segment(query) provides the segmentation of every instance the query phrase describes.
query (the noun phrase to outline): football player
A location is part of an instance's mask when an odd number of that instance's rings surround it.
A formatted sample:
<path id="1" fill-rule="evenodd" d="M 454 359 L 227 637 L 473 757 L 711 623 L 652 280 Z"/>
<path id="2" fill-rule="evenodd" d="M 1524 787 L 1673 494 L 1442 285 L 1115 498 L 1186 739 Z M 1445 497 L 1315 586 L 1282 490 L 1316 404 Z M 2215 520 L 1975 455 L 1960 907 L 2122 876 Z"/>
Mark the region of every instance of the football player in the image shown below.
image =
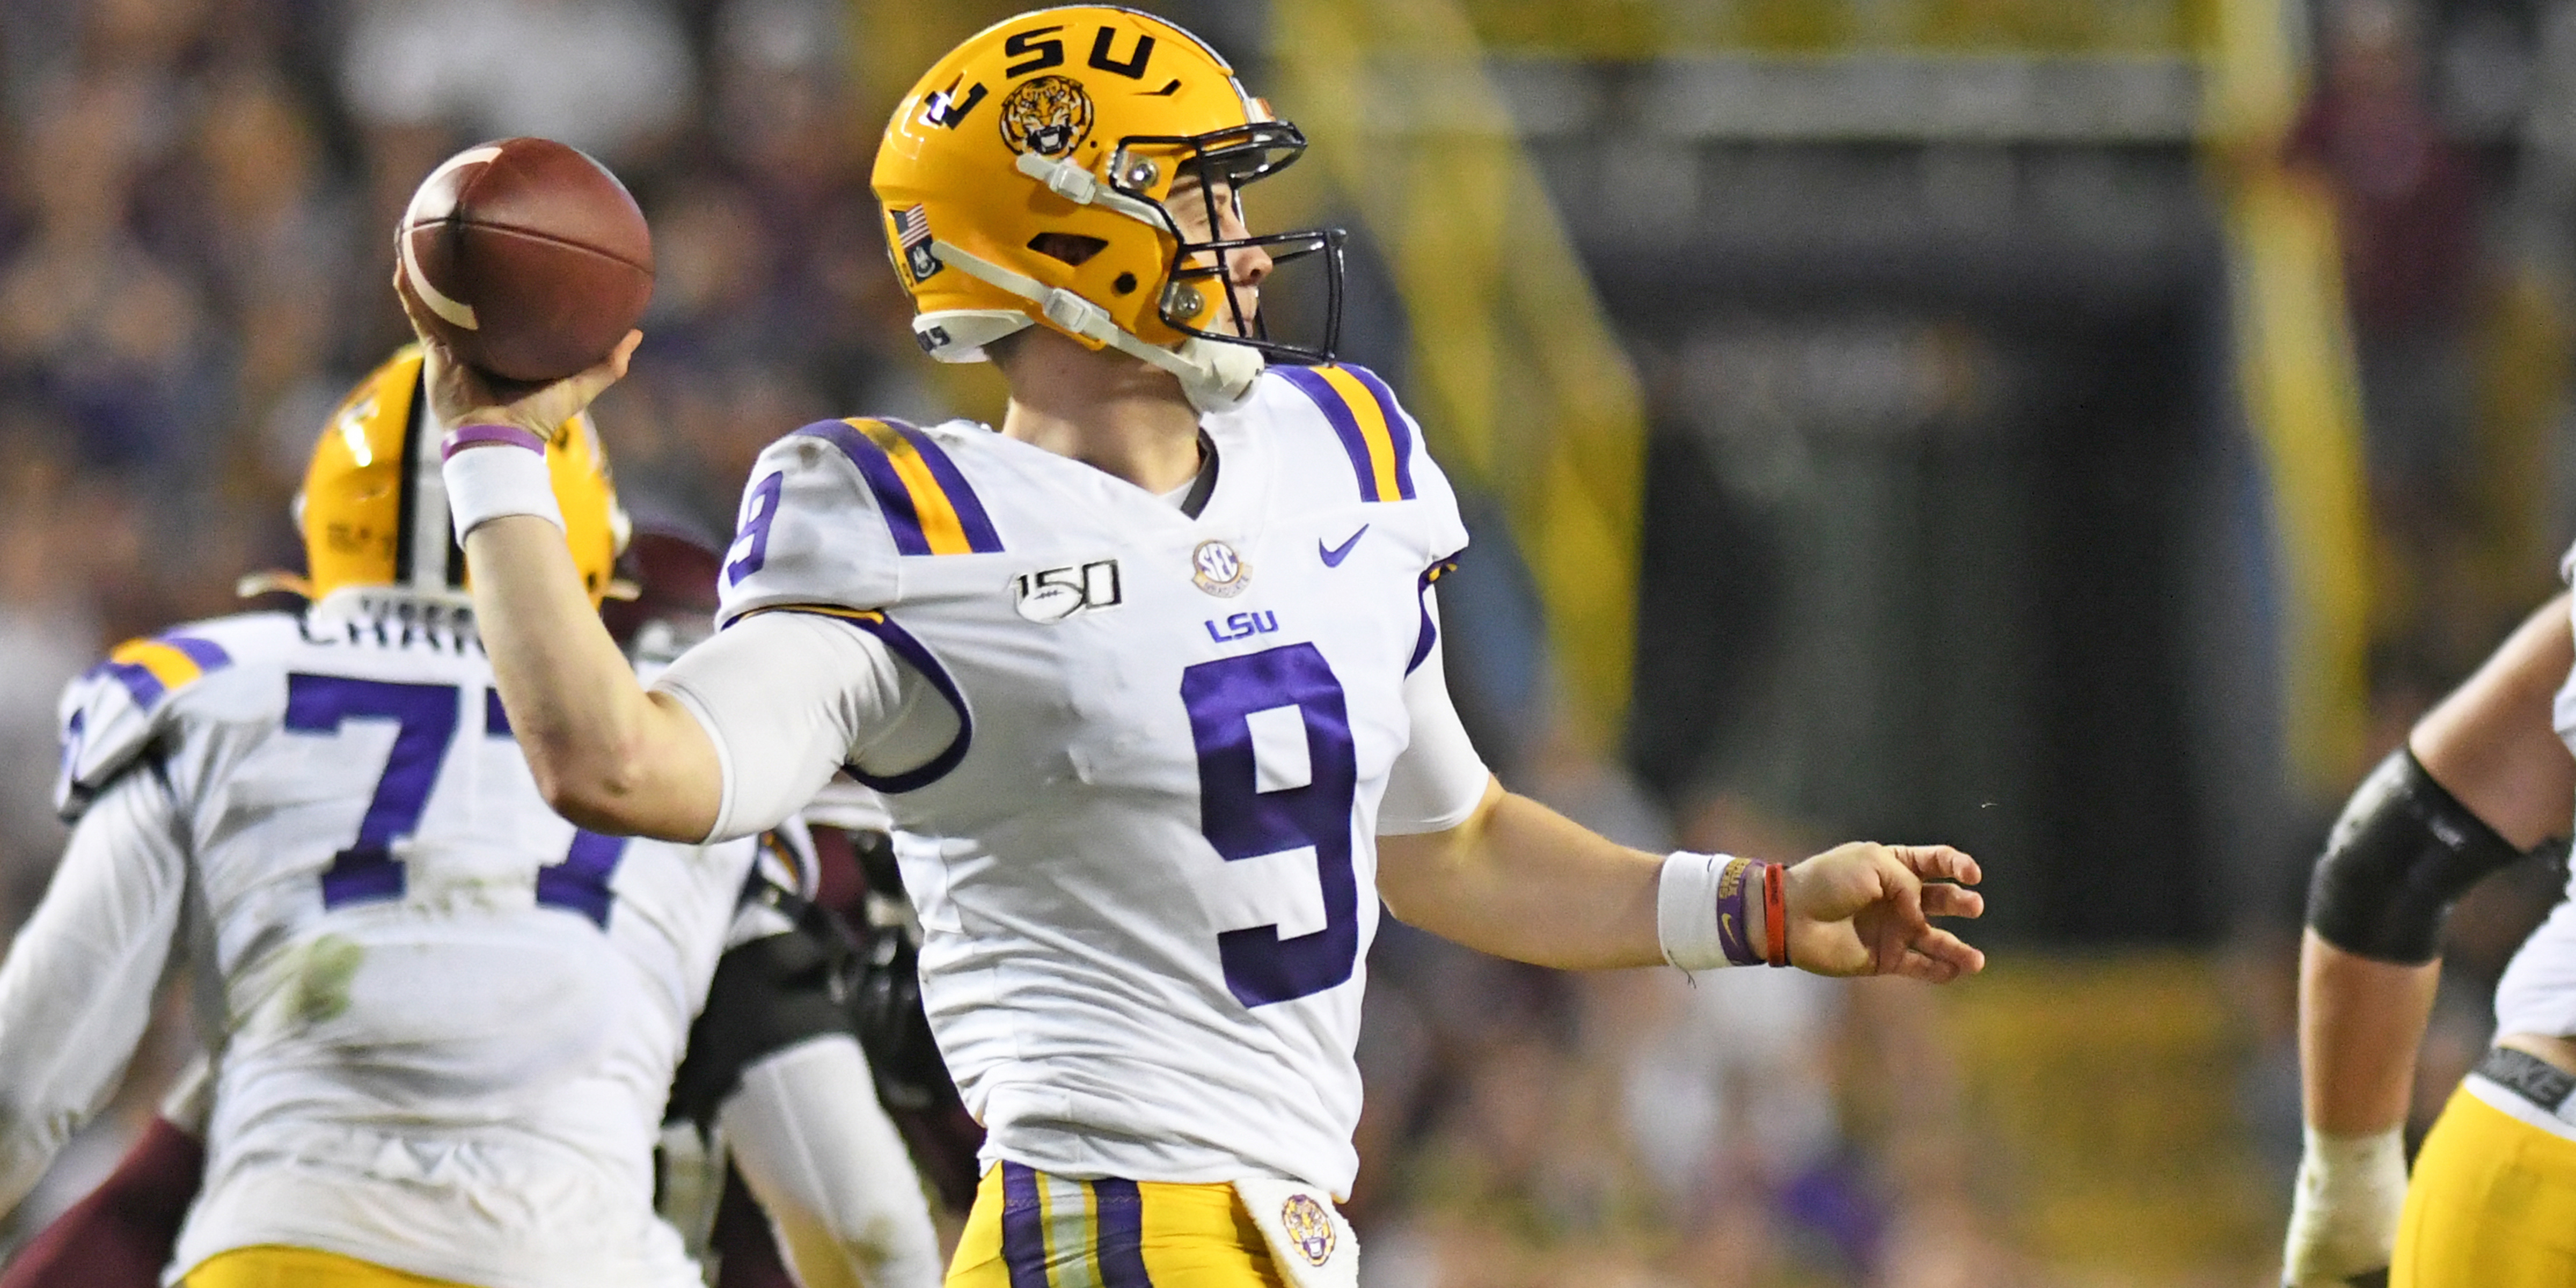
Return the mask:
<path id="1" fill-rule="evenodd" d="M 1975 863 L 1949 847 L 1844 846 L 1789 869 L 1704 854 L 1648 855 L 1619 847 L 1496 785 L 1460 728 L 1443 683 L 1432 584 L 1468 540 L 1447 482 L 1383 380 L 1266 332 L 1259 292 L 1281 259 L 1338 272 L 1332 233 L 1248 234 L 1237 193 L 1297 157 L 1304 139 L 1243 89 L 1226 61 L 1186 31 L 1133 9 L 1085 6 L 1032 12 L 978 34 L 940 60 L 896 109 L 873 175 L 924 347 L 943 360 L 995 359 L 1011 390 L 1003 425 L 828 421 L 784 436 L 756 464 L 724 575 L 722 630 L 644 688 L 588 611 L 539 472 L 542 434 L 621 374 L 637 336 L 589 372 L 510 401 L 434 350 L 431 401 L 450 425 L 445 477 L 495 672 L 547 799 L 587 828 L 717 844 L 789 816 L 841 765 L 889 796 L 904 884 L 925 927 L 920 984 L 939 1044 L 987 1135 L 982 1186 L 948 1275 L 951 1286 L 1354 1284 L 1357 1250 L 1334 1204 L 1353 1181 L 1362 964 L 1381 908 L 1483 951 L 1558 967 L 1778 965 L 1945 980 L 1981 968 L 1982 956 L 1925 917 L 1978 913 Z"/>
<path id="2" fill-rule="evenodd" d="M 655 1215 L 653 1149 L 684 1038 L 724 954 L 731 982 L 714 1001 L 732 1031 L 699 1044 L 684 1110 L 723 1133 L 811 1284 L 927 1284 L 937 1275 L 936 1241 L 898 1139 L 867 1093 L 868 1072 L 842 1012 L 814 992 L 776 910 L 735 906 L 763 852 L 761 890 L 797 890 L 813 866 L 776 836 L 700 848 L 579 833 L 544 808 L 489 679 L 442 502 L 417 350 L 407 350 L 362 383 L 321 434 L 298 507 L 310 565 L 309 610 L 198 622 L 120 648 L 69 692 L 59 800 L 78 825 L 52 888 L 0 967 L 0 1210 L 17 1202 L 63 1140 L 114 1088 L 174 953 L 192 966 L 214 1072 L 147 1133 L 122 1207 L 96 1214 L 110 1272 L 166 1254 L 136 1244 L 204 1176 L 168 1261 L 193 1288 L 239 1284 L 696 1285 L 677 1233 Z M 554 426 L 544 468 L 587 603 L 606 590 L 625 524 L 587 417 Z"/>
<path id="3" fill-rule="evenodd" d="M 2353 794 L 2313 872 L 2301 958 L 2300 1033 L 2306 1137 L 2285 1253 L 2284 1282 L 2299 1288 L 2392 1283 L 2400 1288 L 2532 1288 L 2576 1282 L 2576 1040 L 2576 904 L 2563 902 L 2518 950 L 2496 990 L 2496 1040 L 2448 1101 L 2418 1152 L 2411 1187 L 2402 1137 L 2418 1050 L 2435 998 L 2442 926 L 2452 904 L 2481 878 L 2565 837 L 2576 809 L 2576 690 L 2569 598 L 2561 595 L 2525 622 L 2472 677 L 2429 712 Z"/>

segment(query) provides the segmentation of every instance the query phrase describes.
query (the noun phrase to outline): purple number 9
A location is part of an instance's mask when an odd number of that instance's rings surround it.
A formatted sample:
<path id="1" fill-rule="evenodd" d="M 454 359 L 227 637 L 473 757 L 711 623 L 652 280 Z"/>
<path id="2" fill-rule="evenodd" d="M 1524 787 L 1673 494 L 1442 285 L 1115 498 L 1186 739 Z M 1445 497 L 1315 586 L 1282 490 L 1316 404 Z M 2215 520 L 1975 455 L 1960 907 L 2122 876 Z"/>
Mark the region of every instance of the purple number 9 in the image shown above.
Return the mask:
<path id="1" fill-rule="evenodd" d="M 725 567 L 729 584 L 735 584 L 764 566 L 771 528 L 779 509 L 783 484 L 783 472 L 773 472 L 754 486 L 746 496 L 743 515 L 735 546 L 749 548 Z"/>
<path id="2" fill-rule="evenodd" d="M 1326 914 L 1323 930 L 1282 939 L 1275 924 L 1220 932 L 1217 943 L 1229 991 L 1248 1007 L 1291 1000 L 1334 988 L 1350 979 L 1358 952 L 1358 895 L 1353 864 L 1353 811 L 1357 782 L 1356 757 L 1342 688 L 1321 653 L 1309 642 L 1193 665 L 1182 674 L 1181 695 L 1190 719 L 1199 761 L 1203 833 L 1222 858 L 1235 862 L 1312 846 Z M 1249 718 L 1254 712 L 1294 706 L 1304 725 L 1311 774 L 1306 785 L 1262 792 Z"/>

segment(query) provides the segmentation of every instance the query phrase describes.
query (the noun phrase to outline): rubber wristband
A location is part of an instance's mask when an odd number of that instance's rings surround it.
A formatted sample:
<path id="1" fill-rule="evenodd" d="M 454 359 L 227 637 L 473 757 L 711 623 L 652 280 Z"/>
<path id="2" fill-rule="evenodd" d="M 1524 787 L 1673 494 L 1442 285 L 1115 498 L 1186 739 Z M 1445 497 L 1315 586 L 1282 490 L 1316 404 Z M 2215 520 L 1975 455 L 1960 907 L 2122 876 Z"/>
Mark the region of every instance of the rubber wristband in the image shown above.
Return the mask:
<path id="1" fill-rule="evenodd" d="M 472 425 L 449 432 L 442 444 L 444 459 L 441 471 L 454 531 L 460 544 L 482 522 L 513 515 L 528 515 L 544 519 L 561 530 L 567 528 L 554 492 L 543 439 L 522 428 L 496 425 Z"/>
<path id="2" fill-rule="evenodd" d="M 1765 948 L 1768 965 L 1775 968 L 1790 966 L 1785 908 L 1785 867 L 1777 864 L 1766 864 L 1763 874 L 1763 903 L 1766 923 Z"/>
<path id="3" fill-rule="evenodd" d="M 476 424 L 461 427 L 448 433 L 442 441 L 442 461 L 453 457 L 466 448 L 488 444 L 504 444 L 518 446 L 542 455 L 546 449 L 546 439 L 522 427 L 497 424 Z"/>
<path id="4" fill-rule="evenodd" d="M 1759 965 L 1763 959 L 1753 946 L 1747 904 L 1752 885 L 1761 881 L 1760 870 L 1771 865 L 1739 858 L 1727 861 L 1718 880 L 1715 907 L 1720 944 L 1728 965 L 1738 966 Z"/>

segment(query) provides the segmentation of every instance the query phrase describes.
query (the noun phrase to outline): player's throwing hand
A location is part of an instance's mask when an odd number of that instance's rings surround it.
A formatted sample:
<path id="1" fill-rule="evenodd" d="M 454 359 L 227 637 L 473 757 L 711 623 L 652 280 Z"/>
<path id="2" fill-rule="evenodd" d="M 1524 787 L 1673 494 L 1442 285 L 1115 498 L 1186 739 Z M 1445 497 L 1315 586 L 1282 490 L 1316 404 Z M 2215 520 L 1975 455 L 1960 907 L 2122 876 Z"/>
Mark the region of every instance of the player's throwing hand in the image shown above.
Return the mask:
<path id="1" fill-rule="evenodd" d="M 643 333 L 631 329 L 605 358 L 583 371 L 546 385 L 530 385 L 498 379 L 460 360 L 421 314 L 421 306 L 407 293 L 397 292 L 426 355 L 427 402 L 441 424 L 453 427 L 478 423 L 517 426 L 543 439 L 558 425 L 583 412 L 600 393 L 625 375 L 630 358 Z"/>

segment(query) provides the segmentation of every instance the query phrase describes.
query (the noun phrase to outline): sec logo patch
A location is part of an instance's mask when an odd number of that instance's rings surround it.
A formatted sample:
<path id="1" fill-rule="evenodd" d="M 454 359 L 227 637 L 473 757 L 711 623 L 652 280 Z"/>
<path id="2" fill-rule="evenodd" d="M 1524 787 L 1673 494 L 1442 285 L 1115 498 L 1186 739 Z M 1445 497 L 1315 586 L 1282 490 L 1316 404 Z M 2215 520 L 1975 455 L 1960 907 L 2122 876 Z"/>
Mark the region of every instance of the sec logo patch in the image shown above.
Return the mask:
<path id="1" fill-rule="evenodd" d="M 1230 598 L 1242 592 L 1248 582 L 1250 567 L 1228 544 L 1219 540 L 1209 540 L 1200 543 L 1193 552 L 1193 583 L 1207 593 L 1220 597 Z"/>
<path id="2" fill-rule="evenodd" d="M 1282 1225 L 1299 1253 L 1315 1266 L 1322 1266 L 1332 1255 L 1336 1240 L 1332 1222 L 1320 1203 L 1306 1194 L 1293 1194 L 1284 1202 L 1281 1214 Z"/>

